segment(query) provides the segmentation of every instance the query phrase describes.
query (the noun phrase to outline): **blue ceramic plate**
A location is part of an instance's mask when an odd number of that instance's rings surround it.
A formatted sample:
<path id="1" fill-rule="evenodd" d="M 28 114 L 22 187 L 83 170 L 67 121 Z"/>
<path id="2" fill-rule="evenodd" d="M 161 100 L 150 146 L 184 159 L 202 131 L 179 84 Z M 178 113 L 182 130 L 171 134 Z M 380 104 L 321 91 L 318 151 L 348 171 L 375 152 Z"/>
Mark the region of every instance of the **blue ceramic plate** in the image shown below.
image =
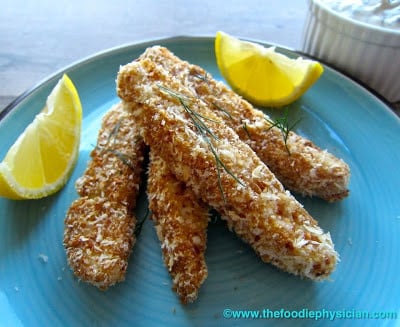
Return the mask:
<path id="1" fill-rule="evenodd" d="M 23 201 L 0 200 L 0 326 L 188 326 L 257 325 L 290 326 L 294 317 L 297 326 L 324 325 L 336 315 L 331 326 L 400 326 L 400 320 L 392 319 L 395 314 L 400 318 L 400 193 L 400 121 L 385 104 L 356 83 L 328 67 L 319 81 L 298 101 L 291 106 L 290 114 L 292 119 L 302 118 L 295 130 L 346 161 L 351 167 L 350 197 L 340 202 L 332 204 L 316 199 L 297 197 L 326 231 L 330 231 L 341 260 L 330 281 L 314 282 L 297 278 L 260 261 L 250 248 L 239 240 L 219 221 L 209 224 L 207 256 L 209 276 L 202 288 L 198 299 L 194 304 L 182 306 L 171 288 L 171 282 L 162 261 L 159 244 L 151 221 L 146 221 L 130 260 L 126 281 L 104 292 L 77 280 L 68 267 L 62 242 L 65 212 L 76 196 L 73 183 L 83 172 L 96 139 L 101 117 L 111 105 L 118 101 L 115 90 L 115 80 L 119 66 L 129 62 L 141 54 L 150 45 L 158 44 L 166 46 L 181 58 L 202 66 L 217 78 L 222 79 L 215 64 L 213 38 L 180 37 L 126 46 L 104 52 L 77 63 L 56 74 L 19 99 L 0 121 L 0 157 L 3 158 L 10 146 L 43 106 L 47 96 L 63 72 L 67 72 L 79 91 L 84 111 L 83 130 L 79 161 L 69 182 L 59 193 L 41 200 Z M 144 192 L 142 192 L 138 210 L 143 213 L 147 204 Z M 265 318 L 251 318 L 256 312 L 265 313 Z M 251 315 L 247 318 L 228 317 L 237 314 Z M 295 55 L 288 50 L 279 49 L 290 55 Z M 256 310 L 241 312 L 228 310 Z"/>

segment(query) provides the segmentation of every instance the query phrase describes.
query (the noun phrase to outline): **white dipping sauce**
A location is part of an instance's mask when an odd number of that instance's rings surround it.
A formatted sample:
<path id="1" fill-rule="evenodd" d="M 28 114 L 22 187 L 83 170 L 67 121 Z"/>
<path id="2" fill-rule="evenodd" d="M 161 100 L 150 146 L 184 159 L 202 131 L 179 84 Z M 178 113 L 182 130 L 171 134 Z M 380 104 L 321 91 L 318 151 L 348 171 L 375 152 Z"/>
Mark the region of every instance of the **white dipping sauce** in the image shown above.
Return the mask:
<path id="1" fill-rule="evenodd" d="M 320 1 L 328 6 L 328 7 L 346 17 L 374 25 L 395 29 L 400 29 L 400 0 L 322 0 Z"/>

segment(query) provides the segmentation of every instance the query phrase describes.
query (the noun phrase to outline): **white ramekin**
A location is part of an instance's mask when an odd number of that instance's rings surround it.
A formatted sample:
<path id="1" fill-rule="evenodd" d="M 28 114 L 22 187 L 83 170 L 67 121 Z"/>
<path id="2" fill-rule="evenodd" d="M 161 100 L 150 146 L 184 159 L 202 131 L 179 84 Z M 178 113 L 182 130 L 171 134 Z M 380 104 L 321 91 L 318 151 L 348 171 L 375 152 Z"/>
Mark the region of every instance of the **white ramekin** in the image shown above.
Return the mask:
<path id="1" fill-rule="evenodd" d="M 325 62 L 359 80 L 380 94 L 390 102 L 400 102 L 400 30 L 396 30 L 368 24 L 345 17 L 329 8 L 320 0 L 309 0 L 309 8 L 303 36 L 302 51 Z"/>

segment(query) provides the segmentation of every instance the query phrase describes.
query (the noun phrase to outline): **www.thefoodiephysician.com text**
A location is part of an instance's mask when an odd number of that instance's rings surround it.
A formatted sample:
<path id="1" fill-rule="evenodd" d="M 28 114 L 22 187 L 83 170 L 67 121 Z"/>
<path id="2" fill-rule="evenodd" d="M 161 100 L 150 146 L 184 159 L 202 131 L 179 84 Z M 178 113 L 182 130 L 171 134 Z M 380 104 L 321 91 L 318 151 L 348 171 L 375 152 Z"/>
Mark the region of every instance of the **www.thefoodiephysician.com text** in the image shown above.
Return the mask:
<path id="1" fill-rule="evenodd" d="M 331 320 L 329 321 L 345 319 L 351 320 L 354 319 L 381 319 L 392 320 L 400 318 L 400 313 L 392 311 L 380 311 L 352 310 L 342 309 L 344 310 L 326 310 L 328 309 L 312 310 L 307 309 L 293 310 L 282 309 L 274 310 L 270 309 L 254 310 L 236 310 L 228 308 L 223 310 L 223 318 L 228 319 L 301 319 L 324 320 Z"/>

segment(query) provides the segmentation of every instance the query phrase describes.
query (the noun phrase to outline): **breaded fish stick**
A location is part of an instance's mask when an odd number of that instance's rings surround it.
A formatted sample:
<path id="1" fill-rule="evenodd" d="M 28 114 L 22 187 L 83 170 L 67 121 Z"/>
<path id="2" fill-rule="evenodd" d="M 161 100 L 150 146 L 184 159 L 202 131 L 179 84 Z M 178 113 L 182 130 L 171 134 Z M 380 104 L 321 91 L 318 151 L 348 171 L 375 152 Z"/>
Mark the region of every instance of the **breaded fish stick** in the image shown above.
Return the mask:
<path id="1" fill-rule="evenodd" d="M 208 271 L 205 260 L 206 241 L 207 237 L 206 233 L 209 219 L 209 208 L 202 201 L 197 199 L 192 190 L 188 188 L 171 173 L 166 163 L 150 150 L 150 165 L 148 173 L 148 194 L 149 204 L 158 237 L 161 243 L 164 262 L 172 278 L 174 289 L 184 304 L 192 302 L 197 299 L 200 287 L 208 275 Z"/>
<path id="2" fill-rule="evenodd" d="M 344 161 L 321 149 L 308 140 L 291 131 L 285 143 L 281 130 L 277 127 L 272 127 L 272 120 L 260 110 L 256 109 L 241 97 L 229 89 L 221 82 L 215 81 L 210 74 L 200 67 L 181 60 L 167 49 L 159 46 L 155 46 L 147 49 L 141 58 L 148 58 L 161 65 L 187 87 L 204 100 L 225 123 L 236 131 L 240 138 L 250 146 L 285 186 L 286 188 L 304 195 L 320 197 L 329 201 L 340 200 L 348 195 L 348 184 L 350 173 L 349 167 Z"/>
<path id="3" fill-rule="evenodd" d="M 250 147 L 241 141 L 236 133 L 230 128 L 200 99 L 183 86 L 179 80 L 149 59 L 144 59 L 127 64 L 120 68 L 117 79 L 117 92 L 124 102 L 124 106 L 135 114 L 141 134 L 154 153 L 162 158 L 175 176 L 193 190 L 197 197 L 218 211 L 227 222 L 228 227 L 252 247 L 265 262 L 269 262 L 290 273 L 317 280 L 326 279 L 335 268 L 338 256 L 334 249 L 329 233 L 324 233 L 312 217 L 282 185 Z"/>
<path id="4" fill-rule="evenodd" d="M 68 262 L 74 273 L 77 277 L 102 289 L 124 280 L 130 253 L 135 242 L 134 231 L 136 220 L 132 212 L 136 204 L 144 156 L 144 143 L 138 136 L 134 121 L 130 118 L 131 114 L 124 110 L 121 104 L 117 104 L 110 109 L 103 119 L 101 128 L 98 135 L 97 145 L 91 154 L 91 159 L 85 172 L 76 182 L 76 188 L 80 197 L 73 202 L 67 213 L 65 220 L 64 241 Z"/>

